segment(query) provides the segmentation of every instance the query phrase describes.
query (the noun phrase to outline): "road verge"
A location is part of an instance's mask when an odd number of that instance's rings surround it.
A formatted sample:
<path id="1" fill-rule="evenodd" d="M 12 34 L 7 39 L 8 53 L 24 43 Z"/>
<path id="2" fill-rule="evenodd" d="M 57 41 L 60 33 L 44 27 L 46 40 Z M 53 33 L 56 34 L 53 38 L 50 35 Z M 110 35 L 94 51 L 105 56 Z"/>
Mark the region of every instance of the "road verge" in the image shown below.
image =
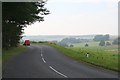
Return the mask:
<path id="1" fill-rule="evenodd" d="M 8 60 L 16 55 L 17 55 L 25 51 L 27 48 L 26 46 L 17 46 L 19 47 L 12 48 L 8 50 L 3 49 L 2 52 L 2 61 L 4 62 L 8 61 Z"/>
<path id="2" fill-rule="evenodd" d="M 110 63 L 111 66 L 112 64 L 112 62 L 109 62 L 106 64 L 107 63 L 105 62 L 101 63 L 103 64 L 99 63 L 102 61 L 98 62 L 97 62 L 93 60 L 89 60 L 87 57 L 80 55 L 80 53 L 71 49 L 65 48 L 59 45 L 55 44 L 47 44 L 55 48 L 61 52 L 62 53 L 71 58 L 80 62 L 82 62 L 95 66 L 107 69 L 115 71 L 120 72 L 119 68 L 117 67 L 119 66 L 114 67 L 107 65 L 109 63 Z M 118 65 L 118 64 L 117 63 L 117 65 Z"/>

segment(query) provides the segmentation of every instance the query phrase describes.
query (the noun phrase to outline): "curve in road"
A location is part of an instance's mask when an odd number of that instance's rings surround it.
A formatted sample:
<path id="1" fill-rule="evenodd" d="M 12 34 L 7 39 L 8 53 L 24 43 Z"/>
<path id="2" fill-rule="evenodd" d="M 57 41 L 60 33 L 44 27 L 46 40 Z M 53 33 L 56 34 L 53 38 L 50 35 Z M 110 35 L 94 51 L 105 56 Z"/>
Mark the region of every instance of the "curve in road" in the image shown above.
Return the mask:
<path id="1" fill-rule="evenodd" d="M 99 68 L 87 65 L 88 64 L 84 64 L 71 59 L 68 57 L 60 53 L 59 51 L 52 47 L 47 45 L 31 45 L 28 49 L 28 50 L 23 53 L 20 54 L 14 57 L 6 63 L 3 63 L 3 78 L 118 78 L 118 73 L 112 71 Z"/>

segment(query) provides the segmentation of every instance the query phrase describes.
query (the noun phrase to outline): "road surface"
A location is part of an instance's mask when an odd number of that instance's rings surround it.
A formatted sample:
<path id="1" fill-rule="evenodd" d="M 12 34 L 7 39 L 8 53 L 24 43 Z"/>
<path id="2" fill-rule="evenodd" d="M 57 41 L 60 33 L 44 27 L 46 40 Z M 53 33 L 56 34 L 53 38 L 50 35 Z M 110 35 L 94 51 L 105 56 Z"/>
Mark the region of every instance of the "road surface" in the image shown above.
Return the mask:
<path id="1" fill-rule="evenodd" d="M 95 67 L 85 64 L 81 63 L 71 59 L 68 57 L 64 55 L 58 51 L 54 48 L 47 45 L 31 45 L 25 52 L 18 55 L 14 57 L 6 63 L 3 63 L 3 78 L 118 78 L 118 76 L 117 72 L 115 72 L 99 68 Z"/>

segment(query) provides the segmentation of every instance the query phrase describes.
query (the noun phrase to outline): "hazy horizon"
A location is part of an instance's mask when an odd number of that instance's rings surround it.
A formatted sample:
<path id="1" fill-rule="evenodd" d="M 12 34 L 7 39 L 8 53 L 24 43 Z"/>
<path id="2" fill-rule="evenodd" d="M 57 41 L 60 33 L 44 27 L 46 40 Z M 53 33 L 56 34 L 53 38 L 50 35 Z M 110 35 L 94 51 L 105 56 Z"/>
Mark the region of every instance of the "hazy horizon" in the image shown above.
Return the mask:
<path id="1" fill-rule="evenodd" d="M 29 39 L 27 40 L 36 41 L 61 41 L 62 39 L 69 38 L 73 38 L 86 39 L 91 40 L 96 36 L 94 35 L 37 35 L 35 36 L 24 36 L 21 40 L 23 41 Z M 110 38 L 113 39 L 114 37 L 114 39 L 118 37 L 116 36 L 110 35 Z"/>
<path id="2" fill-rule="evenodd" d="M 48 35 L 50 34 L 46 35 L 42 34 L 43 35 L 37 34 L 39 35 L 22 35 L 25 36 L 83 36 L 96 35 L 107 35 L 105 34 L 91 34 L 79 35 L 80 34 L 76 35 L 63 35 L 65 34 L 59 35 L 54 35 L 56 34 L 52 35 Z M 109 34 L 111 36 L 118 36 L 118 33 L 117 35 Z"/>

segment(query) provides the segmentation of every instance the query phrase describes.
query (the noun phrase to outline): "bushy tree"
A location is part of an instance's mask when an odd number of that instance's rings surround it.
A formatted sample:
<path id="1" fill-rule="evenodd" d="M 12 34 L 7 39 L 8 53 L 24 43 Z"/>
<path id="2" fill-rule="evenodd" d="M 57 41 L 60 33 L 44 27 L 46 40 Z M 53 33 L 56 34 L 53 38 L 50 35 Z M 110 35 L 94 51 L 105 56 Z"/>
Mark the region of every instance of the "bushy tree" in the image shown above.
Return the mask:
<path id="1" fill-rule="evenodd" d="M 90 46 L 86 43 L 85 46 L 86 47 Z"/>
<path id="2" fill-rule="evenodd" d="M 74 47 L 75 46 L 71 44 L 70 47 Z"/>
<path id="3" fill-rule="evenodd" d="M 48 9 L 43 6 L 47 3 L 46 2 L 41 0 L 42 1 L 36 2 L 3 2 L 2 5 L 2 28 L 3 26 L 2 31 L 3 36 L 2 38 L 3 44 L 3 48 L 9 49 L 8 48 L 17 46 L 19 42 L 19 40 L 23 37 L 21 36 L 23 32 L 23 28 L 37 21 L 44 21 L 44 16 L 42 15 L 45 15 L 49 14 L 49 10 L 46 10 Z M 41 15 L 39 16 L 38 17 L 39 12 Z"/>
<path id="4" fill-rule="evenodd" d="M 103 41 L 100 41 L 99 46 L 105 46 L 105 41 L 101 40 Z"/>
<path id="5" fill-rule="evenodd" d="M 115 45 L 120 45 L 120 37 L 117 38 L 111 43 Z"/>
<path id="6" fill-rule="evenodd" d="M 106 46 L 110 46 L 112 44 L 110 42 L 106 42 Z"/>
<path id="7" fill-rule="evenodd" d="M 96 35 L 93 40 L 96 41 L 103 41 L 101 40 L 108 41 L 109 39 L 109 34 L 105 34 L 107 35 Z"/>
<path id="8" fill-rule="evenodd" d="M 71 44 L 83 42 L 87 42 L 91 40 L 87 39 L 79 39 L 78 37 L 78 39 L 71 37 L 73 38 L 65 38 L 63 39 L 58 43 L 63 44 Z"/>
<path id="9" fill-rule="evenodd" d="M 107 34 L 103 36 L 103 40 L 106 41 L 108 41 L 110 39 L 110 35 L 108 34 Z"/>
<path id="10" fill-rule="evenodd" d="M 96 35 L 93 40 L 96 41 L 101 41 L 103 37 L 103 35 Z"/>

